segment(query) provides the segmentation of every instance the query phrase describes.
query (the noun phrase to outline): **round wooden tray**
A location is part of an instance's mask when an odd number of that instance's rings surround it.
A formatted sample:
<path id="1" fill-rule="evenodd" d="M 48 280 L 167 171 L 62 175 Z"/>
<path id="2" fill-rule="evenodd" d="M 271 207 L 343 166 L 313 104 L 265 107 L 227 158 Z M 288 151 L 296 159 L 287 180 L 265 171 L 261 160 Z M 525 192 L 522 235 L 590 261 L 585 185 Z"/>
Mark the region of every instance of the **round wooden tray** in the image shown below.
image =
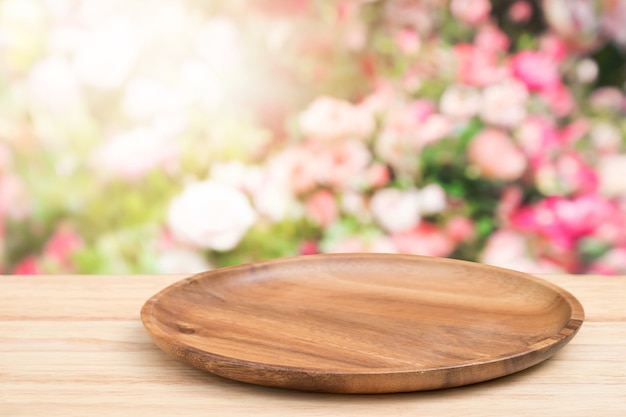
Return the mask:
<path id="1" fill-rule="evenodd" d="M 465 385 L 504 376 L 532 366 L 548 358 L 569 342 L 582 324 L 584 315 L 582 305 L 565 290 L 527 274 L 470 262 L 405 255 L 365 254 L 338 254 L 295 257 L 229 267 L 198 274 L 167 287 L 145 302 L 140 316 L 152 339 L 162 350 L 193 366 L 231 379 L 264 385 L 303 390 L 343 393 L 381 393 L 436 389 Z"/>

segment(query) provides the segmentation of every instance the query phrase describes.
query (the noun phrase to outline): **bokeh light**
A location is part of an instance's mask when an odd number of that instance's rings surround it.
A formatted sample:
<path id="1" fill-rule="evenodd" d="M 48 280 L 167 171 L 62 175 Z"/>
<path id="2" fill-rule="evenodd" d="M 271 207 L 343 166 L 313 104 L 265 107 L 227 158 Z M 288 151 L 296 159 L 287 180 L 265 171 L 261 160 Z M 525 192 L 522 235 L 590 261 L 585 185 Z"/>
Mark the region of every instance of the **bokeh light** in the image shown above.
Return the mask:
<path id="1" fill-rule="evenodd" d="M 0 5 L 0 162 L 1 270 L 6 273 L 186 273 L 250 261 L 318 252 L 396 252 L 469 259 L 531 272 L 625 273 L 626 246 L 626 101 L 625 97 L 626 1 L 351 0 L 173 1 L 1 0 Z"/>

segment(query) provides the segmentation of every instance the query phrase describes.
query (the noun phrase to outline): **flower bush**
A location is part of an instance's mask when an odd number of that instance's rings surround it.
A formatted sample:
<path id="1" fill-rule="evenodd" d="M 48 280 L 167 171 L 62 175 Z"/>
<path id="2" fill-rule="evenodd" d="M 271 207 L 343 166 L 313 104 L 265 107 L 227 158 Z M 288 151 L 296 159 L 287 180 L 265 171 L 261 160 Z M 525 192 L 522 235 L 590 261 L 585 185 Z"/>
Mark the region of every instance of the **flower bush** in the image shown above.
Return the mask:
<path id="1" fill-rule="evenodd" d="M 531 272 L 626 273 L 626 146 L 625 99 L 626 1 L 587 1 L 389 0 L 176 2 L 172 1 L 96 2 L 5 0 L 0 3 L 0 196 L 2 270 L 6 273 L 186 273 L 245 262 L 301 254 L 359 251 L 420 254 L 472 260 Z"/>

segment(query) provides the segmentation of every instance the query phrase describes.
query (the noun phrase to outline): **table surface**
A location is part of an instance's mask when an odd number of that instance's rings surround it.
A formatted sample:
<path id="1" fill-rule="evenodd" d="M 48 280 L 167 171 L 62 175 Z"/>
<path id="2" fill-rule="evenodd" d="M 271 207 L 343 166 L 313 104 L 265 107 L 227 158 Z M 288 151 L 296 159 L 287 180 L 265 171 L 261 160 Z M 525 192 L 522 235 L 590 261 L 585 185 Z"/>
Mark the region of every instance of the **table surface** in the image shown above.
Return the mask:
<path id="1" fill-rule="evenodd" d="M 462 415 L 467 416 L 626 416 L 626 277 L 546 275 L 542 277 L 568 290 L 582 302 L 586 313 L 585 323 L 573 341 L 549 360 L 519 373 L 479 384 L 438 391 L 377 395 L 342 395 L 310 393 L 262 387 L 231 381 L 189 367 L 167 356 L 151 342 L 139 319 L 139 311 L 144 301 L 166 286 L 184 277 L 179 275 L 136 276 L 8 276 L 0 277 L 0 416 L 181 416 L 284 416 L 440 416 Z"/>

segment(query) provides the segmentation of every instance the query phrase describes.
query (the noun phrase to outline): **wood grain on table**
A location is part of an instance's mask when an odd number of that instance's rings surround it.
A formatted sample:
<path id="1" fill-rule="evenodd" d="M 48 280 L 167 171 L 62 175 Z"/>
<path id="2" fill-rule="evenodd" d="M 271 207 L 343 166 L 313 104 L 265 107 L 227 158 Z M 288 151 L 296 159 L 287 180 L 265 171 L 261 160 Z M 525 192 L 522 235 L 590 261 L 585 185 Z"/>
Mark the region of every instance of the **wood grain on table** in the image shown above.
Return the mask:
<path id="1" fill-rule="evenodd" d="M 179 415 L 228 416 L 385 416 L 449 416 L 453 415 L 474 416 L 506 415 L 525 416 L 626 416 L 626 277 L 547 275 L 541 277 L 568 290 L 581 301 L 585 309 L 585 324 L 572 342 L 550 359 L 532 368 L 510 376 L 474 385 L 437 391 L 378 395 L 350 395 L 320 394 L 261 387 L 227 380 L 187 366 L 166 355 L 151 342 L 139 319 L 139 310 L 147 299 L 166 286 L 183 278 L 183 276 L 8 276 L 0 277 L 0 416 L 166 416 Z"/>

